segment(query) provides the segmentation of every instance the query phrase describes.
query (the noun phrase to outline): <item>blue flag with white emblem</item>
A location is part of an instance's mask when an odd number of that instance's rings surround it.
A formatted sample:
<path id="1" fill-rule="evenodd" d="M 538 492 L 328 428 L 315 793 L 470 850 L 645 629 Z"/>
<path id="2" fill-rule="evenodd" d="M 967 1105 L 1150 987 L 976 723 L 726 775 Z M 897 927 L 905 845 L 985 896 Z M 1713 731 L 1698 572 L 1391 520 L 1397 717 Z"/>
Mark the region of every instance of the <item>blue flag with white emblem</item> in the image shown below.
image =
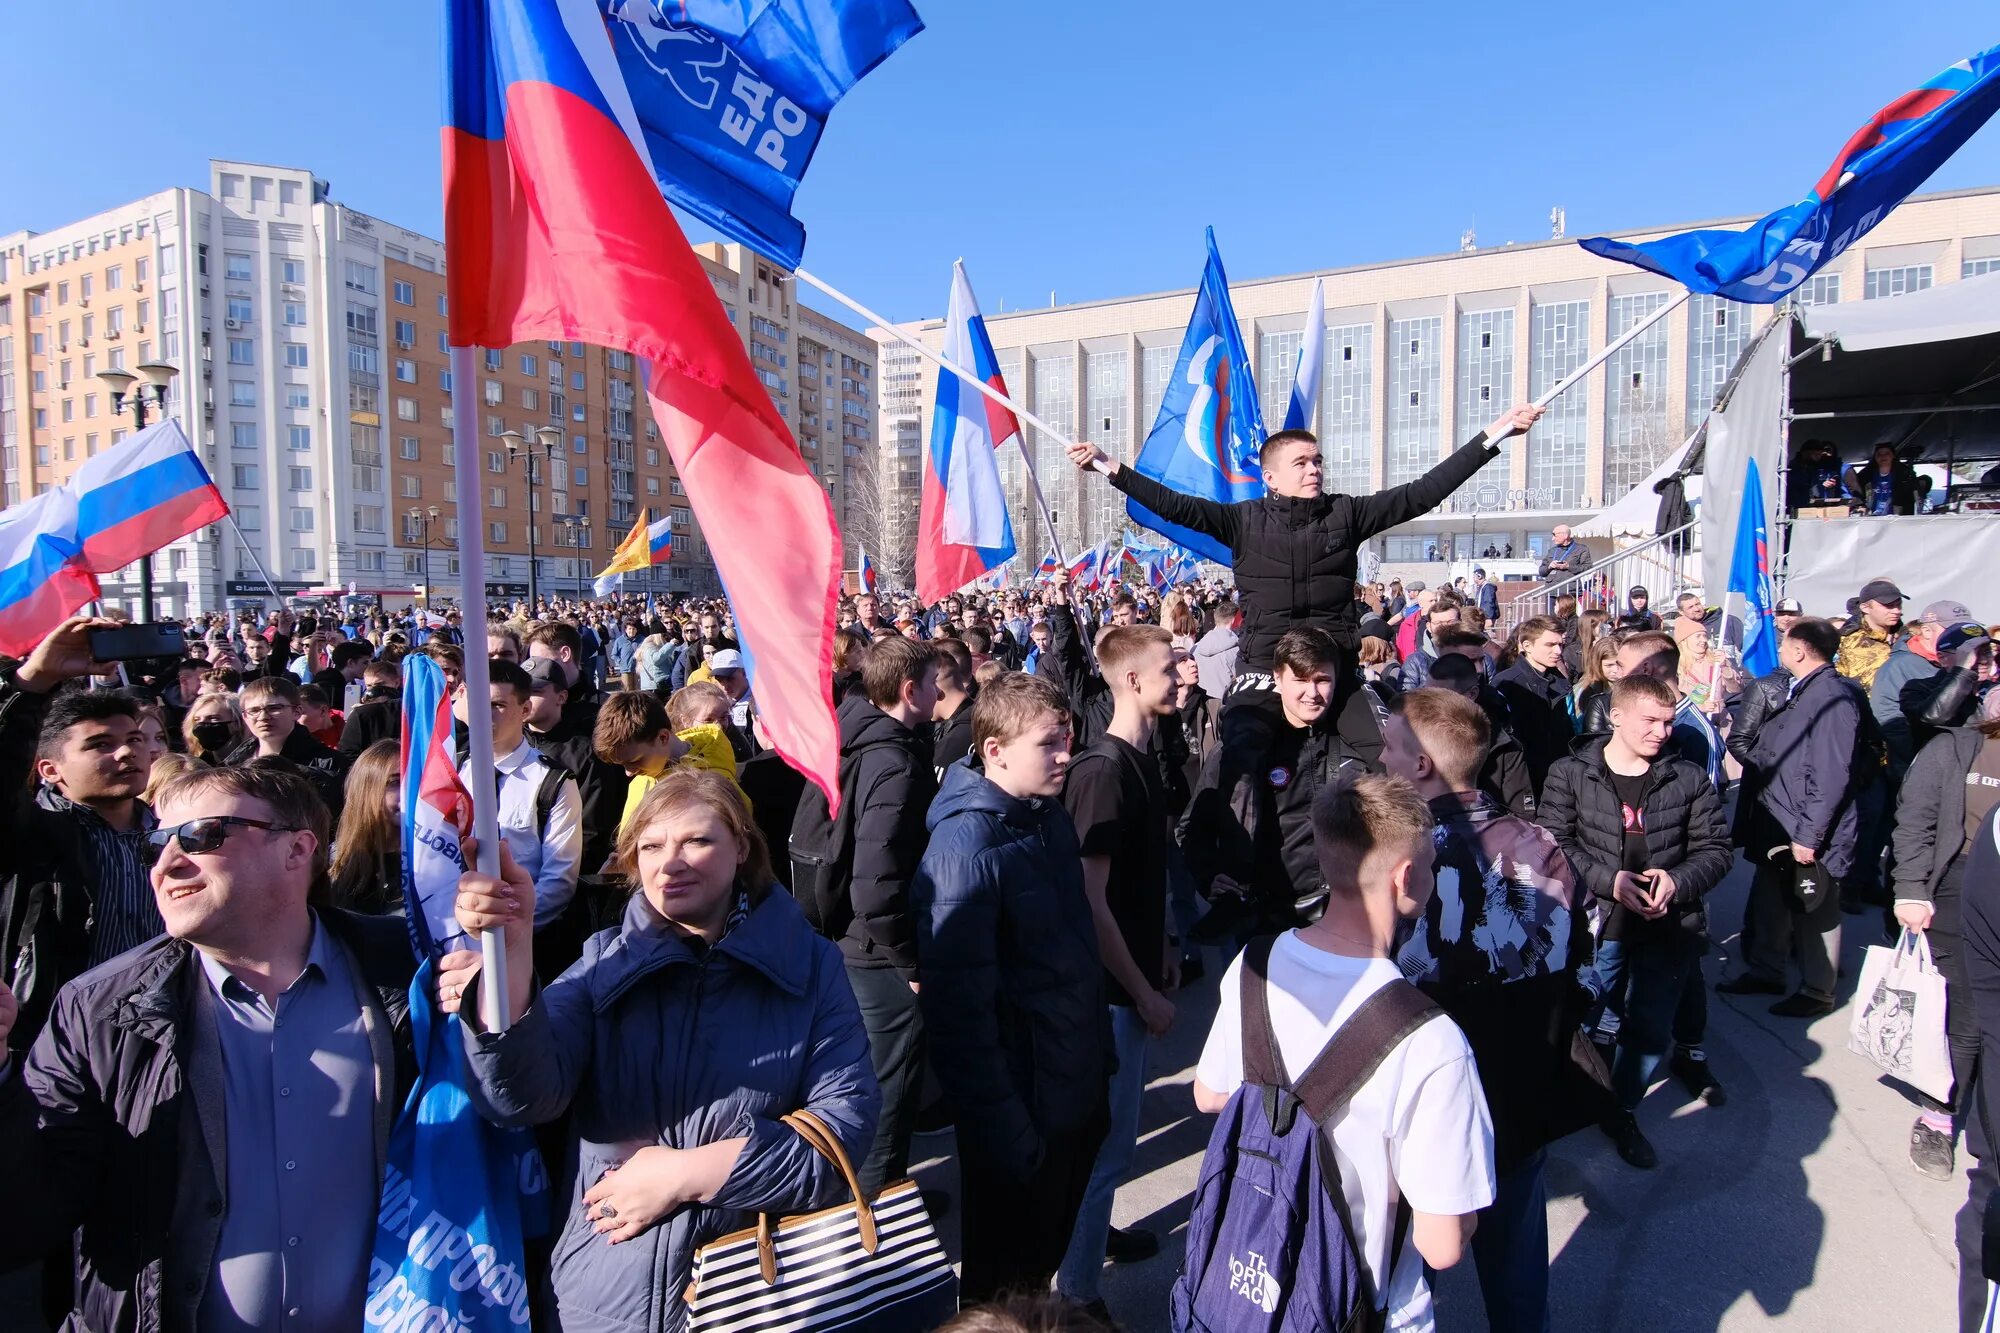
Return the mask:
<path id="1" fill-rule="evenodd" d="M 835 103 L 923 25 L 908 0 L 596 0 L 631 98 L 626 124 L 635 124 L 666 198 L 731 238 L 796 269 L 801 261 L 805 232 L 789 208 Z"/>
<path id="2" fill-rule="evenodd" d="M 1259 498 L 1266 492 L 1257 460 L 1265 432 L 1252 366 L 1231 301 L 1213 230 L 1207 229 L 1208 258 L 1183 343 L 1152 429 L 1133 466 L 1137 472 L 1182 493 L 1223 503 Z M 1127 512 L 1139 526 L 1164 535 L 1209 560 L 1228 565 L 1231 553 L 1212 537 L 1172 524 L 1128 497 Z"/>
<path id="3" fill-rule="evenodd" d="M 1783 298 L 1857 241 L 1933 174 L 2000 106 L 2000 46 L 1957 63 L 1879 111 L 1850 138 L 1806 198 L 1741 230 L 1703 229 L 1638 243 L 1593 237 L 1579 242 L 1587 251 L 1671 277 L 1695 292 L 1748 303 L 1771 303 Z"/>
<path id="4" fill-rule="evenodd" d="M 1744 668 L 1756 677 L 1778 670 L 1773 592 L 1763 487 L 1758 463 L 1753 457 L 1748 462 L 1731 559 L 1728 591 L 1745 599 L 1741 656 Z"/>

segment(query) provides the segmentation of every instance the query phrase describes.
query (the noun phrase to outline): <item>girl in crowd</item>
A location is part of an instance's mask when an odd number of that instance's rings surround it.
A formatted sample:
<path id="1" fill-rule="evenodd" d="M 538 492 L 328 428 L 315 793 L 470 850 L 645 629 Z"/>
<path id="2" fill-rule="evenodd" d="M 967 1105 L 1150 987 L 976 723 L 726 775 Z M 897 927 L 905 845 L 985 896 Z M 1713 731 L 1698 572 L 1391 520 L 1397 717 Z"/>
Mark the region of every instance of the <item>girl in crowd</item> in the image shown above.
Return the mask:
<path id="1" fill-rule="evenodd" d="M 183 736 L 186 752 L 204 766 L 222 766 L 224 756 L 241 744 L 247 733 L 241 708 L 234 694 L 207 692 L 207 684 L 183 721 Z"/>
<path id="2" fill-rule="evenodd" d="M 1609 687 L 1618 677 L 1617 661 L 1619 641 L 1616 633 L 1598 636 L 1585 650 L 1583 675 L 1572 694 L 1572 711 L 1577 723 L 1579 738 L 1610 735 L 1609 704 Z"/>
<path id="3" fill-rule="evenodd" d="M 344 807 L 334 837 L 330 871 L 333 905 L 365 914 L 380 915 L 401 911 L 403 900 L 401 853 L 401 757 L 399 740 L 385 739 L 371 743 L 354 763 L 346 778 Z"/>
<path id="4" fill-rule="evenodd" d="M 462 879 L 456 915 L 467 932 L 504 928 L 513 1024 L 503 1036 L 484 1032 L 478 1018 L 478 953 L 463 950 L 441 960 L 440 1005 L 463 1016 L 473 1102 L 495 1124 L 533 1126 L 573 1112 L 563 1177 L 574 1183 L 553 1256 L 553 1292 L 560 1324 L 571 1333 L 619 1333 L 642 1326 L 680 1333 L 695 1248 L 756 1221 L 756 1213 L 794 1214 L 841 1203 L 849 1194 L 835 1167 L 779 1118 L 801 1108 L 814 1114 L 855 1158 L 866 1153 L 879 1113 L 879 1093 L 861 1020 L 837 947 L 815 934 L 791 896 L 774 886 L 765 845 L 738 790 L 719 774 L 683 769 L 660 779 L 619 834 L 618 861 L 636 885 L 620 927 L 591 938 L 579 963 L 538 991 L 532 971 L 533 881 L 503 855 L 504 881 L 473 874 Z"/>

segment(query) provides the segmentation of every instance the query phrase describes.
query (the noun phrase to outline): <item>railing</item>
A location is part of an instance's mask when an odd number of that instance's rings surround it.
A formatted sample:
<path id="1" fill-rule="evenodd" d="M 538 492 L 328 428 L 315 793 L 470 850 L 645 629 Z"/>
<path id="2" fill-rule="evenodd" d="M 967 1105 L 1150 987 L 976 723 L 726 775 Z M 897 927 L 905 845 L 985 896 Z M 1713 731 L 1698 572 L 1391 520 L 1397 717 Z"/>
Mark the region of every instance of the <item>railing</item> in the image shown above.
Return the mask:
<path id="1" fill-rule="evenodd" d="M 1638 585 L 1649 589 L 1649 606 L 1658 614 L 1671 607 L 1678 591 L 1700 583 L 1700 552 L 1696 545 L 1698 522 L 1691 523 L 1648 539 L 1596 562 L 1589 569 L 1524 593 L 1502 606 L 1502 619 L 1508 632 L 1527 618 L 1553 614 L 1556 601 L 1565 594 L 1575 595 L 1580 611 L 1600 607 L 1618 613 L 1624 607 L 1628 590 Z"/>

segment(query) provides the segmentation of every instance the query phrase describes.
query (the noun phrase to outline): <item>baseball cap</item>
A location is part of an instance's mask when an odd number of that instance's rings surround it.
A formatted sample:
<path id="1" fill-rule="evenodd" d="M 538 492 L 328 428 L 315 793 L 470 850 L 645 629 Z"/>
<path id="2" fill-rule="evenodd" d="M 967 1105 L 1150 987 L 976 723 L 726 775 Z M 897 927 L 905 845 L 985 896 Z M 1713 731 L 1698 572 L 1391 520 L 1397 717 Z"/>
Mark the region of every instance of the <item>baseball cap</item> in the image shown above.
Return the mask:
<path id="1" fill-rule="evenodd" d="M 1799 599 L 1789 598 L 1778 599 L 1774 607 L 1774 614 L 1782 614 L 1803 615 L 1804 611 Z"/>
<path id="2" fill-rule="evenodd" d="M 1936 650 L 1940 658 L 1956 652 L 1971 642 L 1988 639 L 1986 627 L 1974 622 L 1951 623 L 1939 636 L 1936 646 Z"/>
<path id="3" fill-rule="evenodd" d="M 1920 619 L 1924 623 L 1957 627 L 1963 623 L 1974 622 L 1975 618 L 1964 603 L 1950 599 L 1942 599 L 1924 606 Z"/>
<path id="4" fill-rule="evenodd" d="M 1885 605 L 1900 605 L 1905 596 L 1901 589 L 1888 579 L 1874 579 L 1864 584 L 1859 593 L 1859 600 L 1863 602 L 1873 601 Z"/>
<path id="5" fill-rule="evenodd" d="M 1483 576 L 1486 572 L 1483 567 L 1475 566 L 1472 571 L 1475 575 L 1479 575 Z"/>
<path id="6" fill-rule="evenodd" d="M 712 654 L 708 661 L 711 672 L 736 671 L 743 670 L 743 661 L 741 653 L 735 649 L 722 649 Z"/>
<path id="7" fill-rule="evenodd" d="M 527 674 L 536 690 L 551 687 L 567 691 L 569 687 L 566 673 L 561 662 L 553 659 L 532 657 L 520 664 L 523 671 Z"/>
<path id="8" fill-rule="evenodd" d="M 1650 594 L 1647 588 L 1643 585 L 1634 584 L 1628 591 L 1628 600 L 1634 598 L 1644 597 L 1650 600 Z"/>

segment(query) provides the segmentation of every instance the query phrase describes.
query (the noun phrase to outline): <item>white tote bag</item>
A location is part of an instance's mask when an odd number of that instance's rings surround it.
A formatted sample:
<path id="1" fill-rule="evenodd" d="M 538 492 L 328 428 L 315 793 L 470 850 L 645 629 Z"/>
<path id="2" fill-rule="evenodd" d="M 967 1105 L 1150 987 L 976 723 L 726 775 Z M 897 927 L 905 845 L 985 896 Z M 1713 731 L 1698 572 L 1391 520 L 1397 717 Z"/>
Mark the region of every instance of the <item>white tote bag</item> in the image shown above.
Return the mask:
<path id="1" fill-rule="evenodd" d="M 1872 1061 L 1879 1069 L 1941 1102 L 1950 1098 L 1953 1083 L 1946 1024 L 1946 981 L 1934 964 L 1925 935 L 1905 929 L 1895 947 L 1869 946 L 1854 999 L 1849 1041 L 1850 1049 Z"/>

